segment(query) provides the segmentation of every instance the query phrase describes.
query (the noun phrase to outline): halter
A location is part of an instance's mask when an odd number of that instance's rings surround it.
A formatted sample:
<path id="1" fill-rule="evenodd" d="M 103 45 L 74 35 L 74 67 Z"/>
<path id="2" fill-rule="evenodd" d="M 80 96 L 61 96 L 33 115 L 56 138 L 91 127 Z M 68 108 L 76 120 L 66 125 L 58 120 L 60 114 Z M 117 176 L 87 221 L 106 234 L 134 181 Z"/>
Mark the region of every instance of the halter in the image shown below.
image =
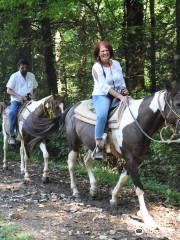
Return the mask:
<path id="1" fill-rule="evenodd" d="M 55 112 L 54 114 L 52 104 L 50 108 L 45 108 L 45 100 L 44 103 L 42 103 L 44 114 L 48 116 L 46 117 L 49 117 L 51 119 L 55 117 Z"/>
<path id="2" fill-rule="evenodd" d="M 166 96 L 168 94 L 166 94 L 164 99 L 166 104 L 167 104 L 170 109 L 170 111 L 172 111 L 178 119 L 175 130 L 174 131 L 174 127 L 170 124 L 167 123 L 165 115 L 160 104 L 160 103 L 159 99 L 162 92 L 164 92 L 164 90 L 163 90 L 159 92 L 158 99 L 158 103 L 159 109 L 161 114 L 165 120 L 165 127 L 162 128 L 160 132 L 160 139 L 162 140 L 157 140 L 150 137 L 142 128 L 134 116 L 128 104 L 128 108 L 130 112 L 130 113 L 139 129 L 147 138 L 155 142 L 160 143 L 168 143 L 166 144 L 173 143 L 180 143 L 180 139 L 174 140 L 172 139 L 177 135 L 176 130 L 177 132 L 177 128 L 180 122 L 180 117 L 168 102 Z M 172 134 L 170 138 L 166 140 L 163 137 L 163 131 L 169 129 L 172 131 Z M 168 115 L 170 113 L 169 111 Z"/>

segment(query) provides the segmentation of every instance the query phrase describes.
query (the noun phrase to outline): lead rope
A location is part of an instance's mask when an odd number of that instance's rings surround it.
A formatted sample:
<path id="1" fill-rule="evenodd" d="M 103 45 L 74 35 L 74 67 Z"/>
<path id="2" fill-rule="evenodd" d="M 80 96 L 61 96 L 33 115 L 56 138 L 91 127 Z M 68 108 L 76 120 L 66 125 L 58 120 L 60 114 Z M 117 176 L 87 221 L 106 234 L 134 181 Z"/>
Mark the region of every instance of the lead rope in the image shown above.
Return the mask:
<path id="1" fill-rule="evenodd" d="M 171 127 L 172 129 L 172 126 L 171 125 L 167 125 L 163 128 L 161 129 L 160 136 L 161 140 L 157 140 L 150 137 L 142 128 L 139 123 L 134 116 L 130 108 L 129 103 L 128 104 L 128 108 L 132 117 L 134 120 L 140 131 L 149 139 L 155 142 L 160 143 L 168 143 L 166 144 L 173 143 L 180 143 L 180 139 L 174 140 L 171 139 L 173 138 L 175 133 L 173 129 L 173 133 L 170 139 L 166 140 L 163 138 L 162 134 L 164 130 L 169 128 Z M 162 111 L 162 110 L 159 100 L 160 95 L 162 91 L 160 91 L 158 97 L 158 102 L 160 109 L 160 111 L 162 115 L 165 120 L 165 124 L 166 122 L 166 120 L 163 112 Z"/>

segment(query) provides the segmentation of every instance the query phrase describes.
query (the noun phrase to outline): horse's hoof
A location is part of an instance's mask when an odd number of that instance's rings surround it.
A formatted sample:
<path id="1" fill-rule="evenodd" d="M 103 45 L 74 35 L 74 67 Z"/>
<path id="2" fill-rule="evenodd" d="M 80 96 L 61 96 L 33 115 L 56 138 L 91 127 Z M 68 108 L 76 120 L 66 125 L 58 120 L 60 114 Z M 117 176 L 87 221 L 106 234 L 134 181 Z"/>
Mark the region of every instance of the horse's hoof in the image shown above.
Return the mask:
<path id="1" fill-rule="evenodd" d="M 8 169 L 8 167 L 7 166 L 3 166 L 3 171 L 7 171 Z"/>
<path id="2" fill-rule="evenodd" d="M 29 177 L 25 177 L 24 179 L 24 183 L 29 183 L 33 180 Z"/>
<path id="3" fill-rule="evenodd" d="M 80 200 L 80 194 L 81 193 L 77 192 L 73 194 L 71 198 L 72 199 L 76 200 Z"/>
<path id="4" fill-rule="evenodd" d="M 97 197 L 97 190 L 94 190 L 90 189 L 90 195 L 92 198 L 92 199 Z"/>
<path id="5" fill-rule="evenodd" d="M 42 182 L 45 184 L 49 183 L 50 181 L 49 177 L 42 177 Z"/>
<path id="6" fill-rule="evenodd" d="M 154 219 L 150 216 L 147 217 L 143 219 L 145 226 L 149 229 L 153 230 L 158 229 L 158 225 L 155 223 Z"/>
<path id="7" fill-rule="evenodd" d="M 110 200 L 110 205 L 112 210 L 117 210 L 118 207 L 118 203 L 112 200 Z"/>

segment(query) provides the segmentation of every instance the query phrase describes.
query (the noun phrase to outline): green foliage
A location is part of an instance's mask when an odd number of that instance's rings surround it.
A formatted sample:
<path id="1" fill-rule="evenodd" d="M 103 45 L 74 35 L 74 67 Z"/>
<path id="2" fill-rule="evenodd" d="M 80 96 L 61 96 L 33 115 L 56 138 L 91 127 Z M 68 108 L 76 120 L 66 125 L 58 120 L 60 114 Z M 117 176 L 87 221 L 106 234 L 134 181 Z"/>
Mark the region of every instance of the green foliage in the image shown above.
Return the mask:
<path id="1" fill-rule="evenodd" d="M 6 217 L 1 212 L 0 215 L 0 239 L 3 240 L 32 240 L 32 237 L 26 232 L 20 231 L 20 230 L 17 225 L 11 223 L 7 221 Z"/>
<path id="2" fill-rule="evenodd" d="M 131 96 L 136 99 L 140 99 L 145 97 L 146 96 L 150 95 L 151 94 L 147 91 L 143 89 L 140 89 L 136 88 L 131 92 Z"/>
<path id="3" fill-rule="evenodd" d="M 114 0 L 109 1 L 105 0 L 100 1 L 90 0 L 83 1 L 67 0 L 46 1 L 30 0 L 0 0 L 0 7 L 1 11 L 0 22 L 0 87 L 1 101 L 7 98 L 6 91 L 6 84 L 10 74 L 16 70 L 16 64 L 18 49 L 18 43 L 21 46 L 29 41 L 30 47 L 30 52 L 32 56 L 33 70 L 39 83 L 39 98 L 46 96 L 48 92 L 46 70 L 44 62 L 44 52 L 45 44 L 42 40 L 41 22 L 43 18 L 48 18 L 50 21 L 55 58 L 55 67 L 57 71 L 57 75 L 62 90 L 68 92 L 68 98 L 66 104 L 71 105 L 82 99 L 90 98 L 93 87 L 93 82 L 91 72 L 91 68 L 94 61 L 92 57 L 93 46 L 96 41 L 100 39 L 106 39 L 112 42 L 115 52 L 115 58 L 119 59 L 123 67 L 123 72 L 126 73 L 127 62 L 126 42 L 127 28 L 125 20 L 124 1 Z M 156 25 L 154 30 L 155 36 L 155 67 L 157 88 L 162 88 L 165 81 L 172 80 L 175 74 L 175 68 L 174 55 L 176 47 L 175 18 L 175 0 L 159 0 L 155 2 L 155 15 Z M 151 144 L 151 154 L 142 165 L 142 173 L 145 179 L 153 179 L 156 183 L 160 182 L 175 189 L 178 189 L 179 148 L 176 144 L 171 145 Z M 143 50 L 145 55 L 144 69 L 145 89 L 135 88 L 131 91 L 131 96 L 137 99 L 150 95 L 149 90 L 152 82 L 151 75 L 151 41 L 152 33 L 149 7 L 149 3 L 145 6 L 144 4 L 144 23 L 141 30 L 144 34 L 142 41 Z M 67 160 L 68 149 L 66 140 L 64 136 L 57 136 L 53 135 L 50 139 L 48 143 L 49 152 L 53 159 L 56 158 L 58 163 L 59 159 Z M 22 39 L 21 33 L 26 33 L 26 29 L 22 27 L 22 20 L 28 20 L 30 23 L 30 34 Z M 40 151 L 36 148 L 33 154 L 33 158 L 37 160 L 42 159 Z M 8 155 L 10 159 L 15 159 L 19 160 L 19 155 L 9 150 Z M 116 177 L 109 177 L 109 181 L 115 183 Z M 97 174 L 101 180 L 103 174 L 99 171 Z M 2 136 L 0 136 L 0 144 L 2 147 Z M 57 32 L 59 33 L 59 38 L 55 37 Z M 132 30 L 137 30 L 136 25 Z"/>
<path id="4" fill-rule="evenodd" d="M 162 144 L 154 143 L 150 145 L 151 149 L 151 154 L 143 163 L 141 169 L 142 173 L 146 178 L 155 180 L 162 183 L 168 185 L 173 191 L 173 189 L 177 191 L 179 190 L 179 180 L 180 182 L 179 169 L 180 169 L 179 160 L 180 152 L 178 144 L 172 144 L 166 145 L 168 144 Z M 157 134 L 154 138 L 158 138 Z"/>

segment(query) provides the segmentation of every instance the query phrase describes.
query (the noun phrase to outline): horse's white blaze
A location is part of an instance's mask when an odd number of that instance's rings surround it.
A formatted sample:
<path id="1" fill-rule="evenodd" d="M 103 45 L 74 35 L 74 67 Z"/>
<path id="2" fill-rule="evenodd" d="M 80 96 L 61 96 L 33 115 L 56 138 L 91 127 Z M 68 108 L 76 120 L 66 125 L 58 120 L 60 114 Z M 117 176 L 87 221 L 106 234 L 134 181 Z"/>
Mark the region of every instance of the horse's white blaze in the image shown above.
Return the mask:
<path id="1" fill-rule="evenodd" d="M 128 108 L 129 107 L 127 107 L 124 112 L 123 117 L 121 120 L 119 128 L 115 129 L 112 129 L 112 135 L 113 143 L 117 151 L 120 152 L 120 147 L 122 147 L 123 137 L 123 129 L 128 125 L 134 122 L 134 119 L 131 114 Z M 142 103 L 143 99 L 136 100 L 132 99 L 130 99 L 129 104 L 129 106 L 134 117 L 137 118 L 140 105 Z M 133 104 L 133 109 L 131 109 L 131 107 Z"/>
<path id="2" fill-rule="evenodd" d="M 68 155 L 68 167 L 70 176 L 71 184 L 71 188 L 74 196 L 75 195 L 79 193 L 76 185 L 75 178 L 74 169 L 78 153 L 72 150 Z"/>
<path id="3" fill-rule="evenodd" d="M 159 93 L 161 92 L 156 92 L 149 106 L 152 111 L 155 112 L 158 110 L 162 110 L 163 112 L 165 105 L 164 96 L 165 92 Z M 161 106 L 159 107 L 159 104 Z M 161 108 L 162 109 L 158 109 L 160 108 Z"/>
<path id="4" fill-rule="evenodd" d="M 60 107 L 62 114 L 64 111 L 64 105 L 65 104 L 61 103 L 59 105 L 59 109 Z"/>
<path id="5" fill-rule="evenodd" d="M 127 171 L 125 171 L 121 173 L 119 180 L 112 192 L 112 199 L 110 201 L 111 204 L 114 205 L 118 205 L 118 199 L 120 191 L 123 186 L 127 180 L 128 178 Z"/>

